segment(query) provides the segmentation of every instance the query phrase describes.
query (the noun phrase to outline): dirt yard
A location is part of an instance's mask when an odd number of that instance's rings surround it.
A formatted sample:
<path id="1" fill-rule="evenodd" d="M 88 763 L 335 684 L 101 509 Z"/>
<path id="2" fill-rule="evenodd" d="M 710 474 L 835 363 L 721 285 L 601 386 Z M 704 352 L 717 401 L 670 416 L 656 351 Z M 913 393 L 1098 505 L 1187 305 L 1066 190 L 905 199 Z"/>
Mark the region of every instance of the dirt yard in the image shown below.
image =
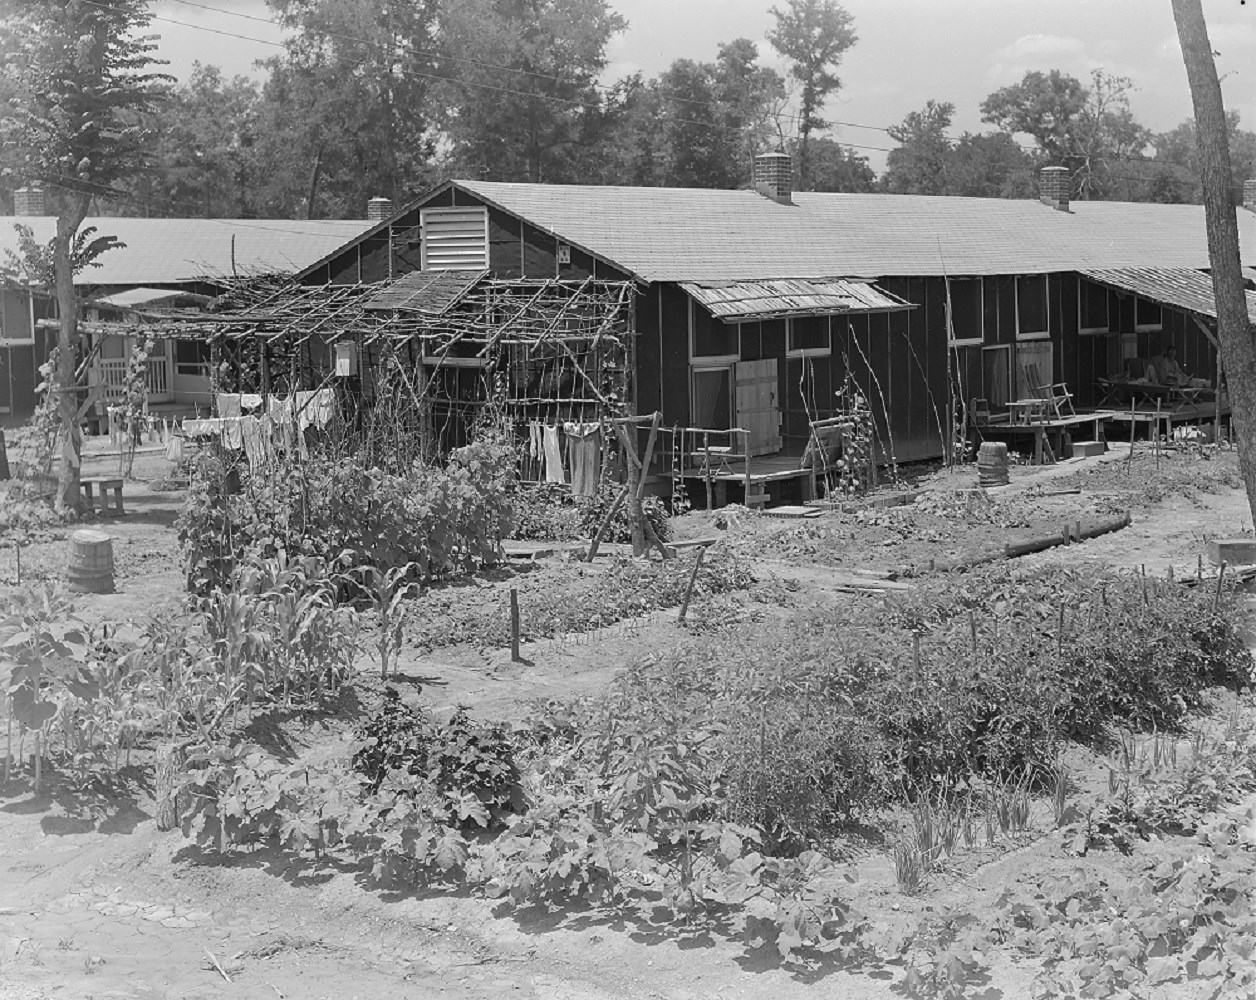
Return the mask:
<path id="1" fill-rule="evenodd" d="M 486 899 L 434 891 L 383 893 L 368 886 L 363 873 L 264 850 L 226 858 L 196 848 L 178 832 L 157 832 L 151 790 L 141 781 L 131 797 L 88 810 L 62 790 L 36 797 L 17 781 L 0 793 L 0 996 L 8 1000 L 255 998 L 453 998 L 530 997 L 569 1000 L 819 997 L 867 998 L 903 995 L 888 971 L 838 965 L 805 972 L 782 964 L 775 951 L 703 934 L 688 938 L 589 912 L 507 914 Z M 1007 542 L 1131 512 L 1130 528 L 1021 558 L 1025 566 L 1056 560 L 1193 575 L 1208 537 L 1251 531 L 1251 515 L 1232 457 L 1138 456 L 1131 464 L 1118 452 L 1042 470 L 1015 468 L 1011 487 L 974 496 L 976 469 L 922 475 L 908 486 L 922 495 L 914 503 L 792 522 L 738 508 L 688 514 L 675 525 L 680 538 L 718 534 L 751 560 L 756 582 L 748 591 L 695 605 L 691 621 L 721 617 L 749 621 L 809 602 L 840 610 L 844 602 L 870 599 L 851 590 L 906 587 L 932 565 L 991 555 Z M 466 704 L 484 718 L 520 720 L 532 701 L 600 692 L 626 661 L 669 648 L 689 632 L 669 609 L 588 632 L 524 643 L 521 664 L 508 651 L 467 642 L 426 650 L 410 641 L 402 655 L 401 674 L 437 708 Z M 961 853 L 919 898 L 901 895 L 890 858 L 872 842 L 851 845 L 850 895 L 881 916 L 887 936 L 910 917 L 987 904 L 1008 884 L 1081 868 L 1094 878 L 1126 880 L 1146 857 L 1189 857 L 1194 843 L 1140 843 L 1131 858 L 1112 852 L 1071 859 L 1050 827 L 1048 805 L 1037 804 L 1035 833 Z M 126 516 L 93 523 L 115 537 L 117 593 L 82 597 L 79 607 L 88 621 L 136 619 L 176 609 L 185 596 L 174 523 L 183 495 L 136 482 L 126 486 Z M 458 586 L 454 603 L 491 609 L 515 586 L 526 620 L 530 595 L 565 575 L 589 571 L 558 556 Z M 67 528 L 45 527 L 22 536 L 22 580 L 56 579 L 64 570 Z M 287 761 L 327 754 L 348 738 L 353 719 L 332 716 L 309 727 L 292 724 L 279 737 Z M 1027 997 L 1034 967 L 996 962 L 983 999 Z M 0 602 L 15 582 L 14 547 L 0 538 Z M 1080 754 L 1074 765 L 1097 788 L 1103 765 Z M 157 480 L 167 471 L 152 457 L 136 473 Z M 1191 988 L 1178 984 L 1142 996 L 1192 996 Z M 375 661 L 362 657 L 363 688 L 370 691 Z"/>

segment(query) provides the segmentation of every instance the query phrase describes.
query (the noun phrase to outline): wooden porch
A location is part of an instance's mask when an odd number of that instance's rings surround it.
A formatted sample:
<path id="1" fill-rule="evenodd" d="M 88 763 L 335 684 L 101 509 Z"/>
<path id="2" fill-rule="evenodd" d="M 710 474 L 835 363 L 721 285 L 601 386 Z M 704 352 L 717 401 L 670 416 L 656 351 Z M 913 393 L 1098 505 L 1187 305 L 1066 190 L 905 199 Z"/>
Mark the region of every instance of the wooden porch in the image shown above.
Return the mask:
<path id="1" fill-rule="evenodd" d="M 1068 415 L 1017 420 L 1014 413 L 996 414 L 973 424 L 975 431 L 983 439 L 1016 441 L 1027 438 L 1032 439 L 1033 462 L 1039 465 L 1064 457 L 1076 435 L 1089 426 L 1090 437 L 1081 440 L 1105 442 L 1103 423 L 1113 416 L 1113 411 L 1096 410 Z"/>

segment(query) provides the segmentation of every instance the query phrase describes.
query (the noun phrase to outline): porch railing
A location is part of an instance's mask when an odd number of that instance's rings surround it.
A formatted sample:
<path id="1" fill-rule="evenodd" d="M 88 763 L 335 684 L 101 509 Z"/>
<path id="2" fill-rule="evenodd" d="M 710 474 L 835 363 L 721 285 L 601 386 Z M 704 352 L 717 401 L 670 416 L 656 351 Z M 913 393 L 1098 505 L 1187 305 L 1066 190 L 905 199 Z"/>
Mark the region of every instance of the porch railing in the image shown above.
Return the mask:
<path id="1" fill-rule="evenodd" d="M 125 396 L 129 361 L 125 359 L 101 359 L 98 363 L 98 375 L 103 388 L 103 395 L 106 401 L 115 402 Z M 145 383 L 148 396 L 152 398 L 166 396 L 170 393 L 166 358 L 148 358 L 146 365 Z"/>

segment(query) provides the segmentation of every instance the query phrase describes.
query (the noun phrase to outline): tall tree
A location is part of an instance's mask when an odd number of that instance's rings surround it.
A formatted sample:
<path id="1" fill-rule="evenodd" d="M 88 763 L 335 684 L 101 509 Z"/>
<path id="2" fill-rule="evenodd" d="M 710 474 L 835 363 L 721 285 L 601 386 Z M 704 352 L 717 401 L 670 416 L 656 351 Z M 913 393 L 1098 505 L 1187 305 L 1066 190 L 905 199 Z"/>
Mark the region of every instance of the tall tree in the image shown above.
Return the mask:
<path id="1" fill-rule="evenodd" d="M 992 92 L 980 105 L 982 120 L 996 125 L 1006 132 L 1026 134 L 1032 137 L 1050 162 L 1061 165 L 1072 152 L 1074 129 L 1086 103 L 1086 90 L 1079 80 L 1058 70 L 1048 72 L 1028 71 L 1019 82 Z"/>
<path id="2" fill-rule="evenodd" d="M 60 322 L 56 392 L 60 393 L 59 413 L 64 442 L 59 479 L 58 506 L 75 510 L 80 507 L 81 440 L 77 368 L 79 359 L 78 301 L 74 284 L 73 244 L 94 195 L 129 176 L 143 160 L 147 137 L 139 121 L 164 93 L 171 78 L 152 72 L 154 40 L 143 34 L 151 19 L 146 0 L 117 0 L 105 5 L 80 0 L 25 0 L 3 23 L 4 75 L 13 99 L 0 112 L 0 135 L 9 169 L 26 182 L 39 182 L 55 194 L 58 211 L 53 257 Z"/>
<path id="3" fill-rule="evenodd" d="M 945 133 L 952 123 L 955 107 L 951 102 L 936 102 L 930 98 L 922 110 L 909 113 L 902 122 L 888 128 L 888 134 L 900 145 L 887 155 L 887 169 L 883 179 L 886 190 L 892 193 L 935 195 L 946 193 L 946 168 L 951 149 L 951 141 Z"/>
<path id="4" fill-rule="evenodd" d="M 1036 192 L 1032 157 L 1006 132 L 982 133 L 964 132 L 953 144 L 946 162 L 946 194 L 959 196 L 1007 198 L 1033 198 Z"/>
<path id="5" fill-rule="evenodd" d="M 811 189 L 821 192 L 865 193 L 875 190 L 876 176 L 870 165 L 867 158 L 829 138 L 817 137 L 812 140 L 809 152 L 811 167 Z"/>
<path id="6" fill-rule="evenodd" d="M 260 198 L 268 177 L 258 160 L 258 118 L 261 100 L 260 87 L 254 80 L 241 76 L 228 80 L 217 67 L 194 63 L 190 76 L 150 118 L 149 125 L 154 138 L 149 167 L 129 184 L 138 201 L 162 207 L 176 205 L 180 213 L 206 217 L 253 217 L 261 213 Z"/>
<path id="7" fill-rule="evenodd" d="M 1233 420 L 1237 426 L 1239 459 L 1254 523 L 1256 519 L 1256 343 L 1248 312 L 1241 262 L 1236 211 L 1229 187 L 1233 176 L 1222 93 L 1200 0 L 1171 0 L 1191 93 L 1199 148 L 1199 158 L 1212 279 L 1217 311 L 1221 361 L 1230 391 Z"/>
<path id="8" fill-rule="evenodd" d="M 835 0 L 787 0 L 785 8 L 771 7 L 776 23 L 766 36 L 774 48 L 791 63 L 791 73 L 802 85 L 798 126 L 798 168 L 800 184 L 805 190 L 810 184 L 809 144 L 813 131 L 827 129 L 830 124 L 821 116 L 826 99 L 840 88 L 841 82 L 835 71 L 843 55 L 857 40 L 853 25 L 853 17 Z"/>
<path id="9" fill-rule="evenodd" d="M 443 132 L 452 149 L 452 159 L 459 169 L 487 179 L 546 182 L 579 180 L 580 151 L 589 143 L 591 129 L 606 114 L 605 99 L 596 84 L 606 64 L 606 45 L 627 23 L 605 0 L 461 0 L 446 6 L 441 15 L 442 53 L 437 74 L 447 81 L 439 85 Z"/>
<path id="10" fill-rule="evenodd" d="M 1152 136 L 1155 170 L 1151 200 L 1198 203 L 1202 200 L 1196 127 L 1191 118 L 1172 129 Z M 1256 176 L 1256 133 L 1242 128 L 1238 111 L 1231 110 L 1226 112 L 1226 126 L 1232 169 L 1231 187 L 1232 197 L 1239 198 L 1245 180 Z"/>
<path id="11" fill-rule="evenodd" d="M 266 181 L 259 199 L 266 214 L 360 217 L 370 196 L 402 197 L 428 174 L 434 143 L 431 91 L 438 61 L 437 20 L 441 5 L 438 0 L 266 0 L 286 32 L 285 55 L 268 60 L 270 74 L 257 115 L 257 157 Z"/>
<path id="12" fill-rule="evenodd" d="M 653 140 L 652 144 L 654 183 L 692 187 L 735 188 L 751 182 L 753 155 L 777 144 L 772 110 L 784 99 L 784 81 L 776 71 L 758 64 L 758 49 L 750 40 L 738 39 L 720 46 L 716 62 L 700 63 L 687 59 L 677 60 L 651 83 Z"/>
<path id="13" fill-rule="evenodd" d="M 992 92 L 981 104 L 982 119 L 1008 132 L 1030 135 L 1037 143 L 1042 157 L 1050 163 L 1069 167 L 1077 194 L 1082 198 L 1109 197 L 1122 192 L 1120 164 L 1141 156 L 1150 141 L 1150 133 L 1134 119 L 1128 101 L 1134 85 L 1128 78 L 1113 76 L 1098 68 L 1092 72 L 1090 86 L 1059 70 L 1027 72 L 1019 83 Z"/>

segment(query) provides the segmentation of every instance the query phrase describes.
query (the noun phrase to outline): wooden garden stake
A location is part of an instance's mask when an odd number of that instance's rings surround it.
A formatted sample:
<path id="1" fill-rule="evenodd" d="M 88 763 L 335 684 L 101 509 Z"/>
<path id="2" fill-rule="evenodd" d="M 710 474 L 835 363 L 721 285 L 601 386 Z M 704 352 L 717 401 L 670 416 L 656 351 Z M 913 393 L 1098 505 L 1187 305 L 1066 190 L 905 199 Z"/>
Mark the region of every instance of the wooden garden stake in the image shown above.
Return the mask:
<path id="1" fill-rule="evenodd" d="M 698 572 L 702 564 L 707 546 L 700 546 L 698 551 L 694 566 L 689 577 L 678 620 L 682 624 L 685 620 L 688 608 Z"/>
<path id="2" fill-rule="evenodd" d="M 1223 560 L 1220 564 L 1214 596 L 1214 600 L 1213 609 L 1215 613 L 1219 606 L 1219 602 L 1221 594 L 1223 579 L 1227 563 Z"/>
<path id="3" fill-rule="evenodd" d="M 1202 582 L 1202 553 L 1197 556 L 1197 583 Z"/>
<path id="4" fill-rule="evenodd" d="M 16 585 L 20 587 L 21 585 L 21 546 L 20 542 L 15 542 L 16 576 Z"/>
<path id="5" fill-rule="evenodd" d="M 1081 520 L 1074 521 L 1073 527 L 1074 539 L 1079 542 L 1082 541 L 1081 528 Z"/>
<path id="6" fill-rule="evenodd" d="M 977 626 L 974 612 L 970 611 L 969 615 L 970 621 L 970 627 L 972 642 L 973 653 L 976 654 L 978 649 L 978 637 Z"/>
<path id="7" fill-rule="evenodd" d="M 1160 470 L 1160 453 L 1161 451 L 1159 439 L 1159 432 L 1161 425 L 1161 401 L 1157 397 L 1156 406 L 1156 420 L 1154 434 L 1154 444 L 1156 460 L 1156 469 Z"/>
<path id="8" fill-rule="evenodd" d="M 1126 462 L 1127 474 L 1131 472 L 1132 458 L 1134 453 L 1135 435 L 1136 422 L 1135 419 L 1135 402 L 1131 398 L 1131 416 L 1130 423 L 1131 429 L 1130 436 L 1129 449 Z"/>
<path id="9" fill-rule="evenodd" d="M 0 699 L 3 699 L 6 718 L 6 749 L 4 773 L 4 778 L 7 786 L 11 778 L 12 748 L 12 721 L 11 704 L 6 694 L 0 694 Z"/>
<path id="10" fill-rule="evenodd" d="M 520 647 L 520 615 L 517 588 L 512 587 L 510 591 L 511 631 L 511 640 L 512 662 L 521 662 Z"/>

